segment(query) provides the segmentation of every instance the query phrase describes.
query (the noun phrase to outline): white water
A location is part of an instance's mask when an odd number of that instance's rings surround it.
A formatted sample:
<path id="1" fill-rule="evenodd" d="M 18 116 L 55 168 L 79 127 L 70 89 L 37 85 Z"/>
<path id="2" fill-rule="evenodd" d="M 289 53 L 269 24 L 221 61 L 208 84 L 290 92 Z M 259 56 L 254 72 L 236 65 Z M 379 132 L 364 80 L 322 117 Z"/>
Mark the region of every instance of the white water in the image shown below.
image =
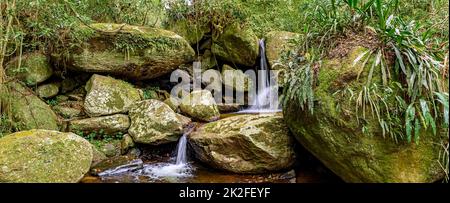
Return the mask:
<path id="1" fill-rule="evenodd" d="M 247 109 L 243 110 L 237 113 L 269 113 L 280 112 L 281 110 L 278 103 L 278 94 L 277 96 L 278 87 L 275 81 L 270 78 L 271 75 L 268 66 L 265 51 L 265 44 L 263 39 L 259 40 L 260 60 L 260 64 L 257 77 L 258 78 L 257 83 L 258 84 L 256 97 L 253 101 L 252 105 Z"/>

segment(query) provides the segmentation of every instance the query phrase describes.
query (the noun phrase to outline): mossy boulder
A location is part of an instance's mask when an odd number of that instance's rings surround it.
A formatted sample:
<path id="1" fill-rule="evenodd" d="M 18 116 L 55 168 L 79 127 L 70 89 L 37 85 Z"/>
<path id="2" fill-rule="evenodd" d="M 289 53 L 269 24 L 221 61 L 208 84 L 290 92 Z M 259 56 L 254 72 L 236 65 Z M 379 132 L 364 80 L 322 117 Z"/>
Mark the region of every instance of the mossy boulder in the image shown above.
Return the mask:
<path id="1" fill-rule="evenodd" d="M 50 98 L 56 96 L 59 92 L 60 87 L 60 83 L 48 83 L 50 84 L 45 84 L 38 86 L 38 88 L 36 90 L 37 95 L 42 98 Z"/>
<path id="2" fill-rule="evenodd" d="M 214 122 L 203 125 L 189 136 L 189 142 L 193 149 L 197 158 L 203 162 L 213 167 L 237 173 L 262 173 L 290 168 L 294 164 L 295 157 L 293 148 L 294 140 L 289 134 L 289 130 L 285 124 L 281 115 L 272 115 L 242 115 L 230 117 Z"/>
<path id="3" fill-rule="evenodd" d="M 133 138 L 134 142 L 138 143 L 156 145 L 168 143 L 172 142 L 176 142 L 183 132 L 183 122 L 177 114 L 165 103 L 151 98 L 150 100 L 146 100 L 135 103 L 131 108 L 129 112 L 131 123 L 128 133 Z"/>
<path id="4" fill-rule="evenodd" d="M 212 54 L 210 50 L 206 50 L 201 57 L 200 63 L 201 61 L 201 66 L 202 72 L 206 70 L 212 69 L 213 68 L 217 66 L 218 66 L 217 60 L 216 59 Z"/>
<path id="5" fill-rule="evenodd" d="M 72 51 L 70 58 L 64 60 L 69 61 L 69 68 L 76 71 L 95 73 L 100 73 L 118 75 L 138 80 L 152 79 L 166 74 L 176 69 L 179 65 L 190 62 L 194 60 L 195 53 L 193 49 L 186 40 L 179 35 L 169 31 L 161 29 L 148 27 L 104 23 L 90 24 L 90 26 L 103 32 L 96 32 L 90 35 L 81 48 Z M 56 61 L 61 61 L 62 57 L 53 54 Z"/>
<path id="6" fill-rule="evenodd" d="M 281 65 L 280 60 L 282 59 L 283 55 L 288 54 L 289 51 L 294 50 L 298 46 L 298 42 L 301 38 L 301 34 L 283 31 L 272 31 L 267 33 L 265 37 L 266 52 L 266 56 L 271 69 L 272 70 L 278 71 L 278 84 L 283 85 L 286 81 L 286 71 L 288 71 L 287 67 Z"/>
<path id="7" fill-rule="evenodd" d="M 360 122 L 356 121 L 358 116 L 355 112 L 355 101 L 351 100 L 349 95 L 337 93 L 339 91 L 343 92 L 347 88 L 351 88 L 357 95 L 366 83 L 370 68 L 366 68 L 357 79 L 364 59 L 354 61 L 363 53 L 368 50 L 363 47 L 353 47 L 346 57 L 326 59 L 320 69 L 317 78 L 317 83 L 314 87 L 315 100 L 314 113 L 304 110 L 296 99 L 289 100 L 283 110 L 286 122 L 298 141 L 327 167 L 347 182 L 433 182 L 443 178 L 443 172 L 439 166 L 438 158 L 441 148 L 440 144 L 446 137 L 444 133 L 434 136 L 428 132 L 423 132 L 420 136 L 420 143 L 409 143 L 401 140 L 397 143 L 387 135 L 384 138 L 377 118 L 370 116 L 370 107 L 367 107 L 366 118 L 360 117 Z M 372 82 L 381 85 L 382 77 L 380 68 L 374 68 Z M 395 102 L 395 93 L 384 100 L 388 103 Z"/>
<path id="8" fill-rule="evenodd" d="M 192 92 L 188 95 L 182 98 L 180 105 L 180 110 L 184 113 L 197 120 L 208 122 L 214 121 L 220 118 L 220 114 L 217 105 L 210 91 L 206 90 L 197 90 Z"/>
<path id="9" fill-rule="evenodd" d="M 64 133 L 55 131 L 41 130 L 31 130 L 14 133 L 6 136 L 0 139 L 0 182 L 45 183 L 74 183 L 79 181 L 89 170 L 93 157 L 92 145 L 86 140 L 72 133 Z"/>
<path id="10" fill-rule="evenodd" d="M 12 126 L 16 131 L 28 130 L 33 129 L 38 129 L 57 130 L 59 129 L 58 124 L 59 124 L 58 119 L 56 115 L 48 105 L 38 97 L 28 88 L 18 82 L 11 82 L 6 84 L 3 88 L 0 85 L 0 92 L 2 92 L 0 95 L 0 99 L 4 105 L 8 110 L 5 112 L 10 112 L 13 121 Z M 5 88 L 9 88 L 7 92 Z"/>
<path id="11" fill-rule="evenodd" d="M 73 120 L 69 122 L 69 131 L 76 133 L 81 132 L 88 134 L 93 132 L 98 133 L 102 133 L 106 134 L 111 135 L 118 133 L 126 133 L 130 125 L 130 120 L 128 116 L 123 114 L 116 114 L 116 115 L 97 117 L 83 119 L 77 120 Z"/>
<path id="12" fill-rule="evenodd" d="M 43 82 L 52 76 L 53 73 L 52 68 L 48 61 L 46 56 L 40 53 L 33 53 L 22 56 L 21 58 L 17 57 L 11 60 L 7 65 L 6 70 L 6 74 L 10 77 L 14 77 L 22 81 L 28 85 L 28 86 L 32 86 Z M 21 65 L 19 68 L 19 61 Z"/>
<path id="13" fill-rule="evenodd" d="M 97 116 L 108 115 L 120 113 L 124 113 L 128 112 L 129 107 L 134 103 L 141 100 L 141 94 L 139 90 L 135 88 L 130 84 L 124 81 L 105 76 L 94 74 L 91 78 L 87 83 L 85 87 L 87 94 L 85 98 L 84 105 L 85 110 L 88 115 L 92 117 Z"/>
<path id="14" fill-rule="evenodd" d="M 246 74 L 241 70 L 239 70 L 235 69 L 230 66 L 225 64 L 222 68 L 222 81 L 226 88 L 229 88 L 237 91 L 241 91 L 246 92 L 252 89 L 253 87 L 253 80 Z"/>
<path id="15" fill-rule="evenodd" d="M 166 29 L 173 31 L 173 32 L 178 34 L 188 41 L 191 45 L 197 44 L 203 37 L 206 33 L 210 32 L 210 29 L 208 25 L 203 25 L 199 23 L 193 22 L 186 20 L 181 19 L 174 22 L 173 21 L 168 23 L 168 28 Z"/>
<path id="16" fill-rule="evenodd" d="M 219 35 L 219 37 L 213 41 L 211 50 L 214 55 L 225 61 L 236 64 L 240 64 L 246 66 L 251 66 L 255 65 L 256 60 L 258 56 L 259 47 L 258 38 L 251 29 L 243 27 L 240 25 L 235 23 L 230 25 L 226 27 L 223 33 Z"/>

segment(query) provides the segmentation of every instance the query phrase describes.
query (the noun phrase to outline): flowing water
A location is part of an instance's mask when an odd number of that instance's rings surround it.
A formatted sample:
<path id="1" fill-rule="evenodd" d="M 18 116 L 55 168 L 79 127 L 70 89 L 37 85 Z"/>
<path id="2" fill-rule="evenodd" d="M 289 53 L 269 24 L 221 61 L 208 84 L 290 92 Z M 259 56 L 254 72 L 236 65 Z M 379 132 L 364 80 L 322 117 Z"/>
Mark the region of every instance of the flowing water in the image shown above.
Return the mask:
<path id="1" fill-rule="evenodd" d="M 262 38 L 259 42 L 259 50 L 260 54 L 259 69 L 257 72 L 257 92 L 254 98 L 252 103 L 249 108 L 241 111 L 238 113 L 273 113 L 281 111 L 278 100 L 278 87 L 277 83 L 274 79 L 272 74 L 268 67 L 265 50 L 265 43 Z"/>
<path id="2" fill-rule="evenodd" d="M 189 163 L 187 159 L 187 136 L 192 132 L 193 128 L 189 128 L 189 130 L 182 135 L 178 142 L 176 152 L 176 156 L 169 159 L 161 162 L 151 163 L 144 164 L 142 160 L 138 159 L 134 160 L 127 164 L 116 167 L 102 172 L 97 175 L 103 177 L 111 177 L 124 176 L 130 175 L 134 177 L 142 176 L 146 176 L 152 179 L 158 180 L 175 181 L 179 179 L 190 177 L 192 174 L 193 168 Z"/>

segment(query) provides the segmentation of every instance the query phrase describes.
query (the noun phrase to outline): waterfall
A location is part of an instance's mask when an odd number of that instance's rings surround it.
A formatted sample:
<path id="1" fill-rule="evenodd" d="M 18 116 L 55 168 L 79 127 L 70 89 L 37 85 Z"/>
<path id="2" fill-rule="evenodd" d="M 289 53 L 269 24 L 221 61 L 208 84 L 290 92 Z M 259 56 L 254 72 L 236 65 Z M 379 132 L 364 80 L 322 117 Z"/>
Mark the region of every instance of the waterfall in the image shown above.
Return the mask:
<path id="1" fill-rule="evenodd" d="M 179 178 L 184 178 L 192 176 L 192 172 L 193 170 L 187 160 L 187 136 L 193 131 L 194 127 L 191 126 L 182 136 L 179 140 L 177 145 L 176 152 L 176 158 L 175 163 L 164 163 L 148 164 L 144 164 L 144 168 L 142 171 L 142 173 L 152 178 L 156 179 Z"/>
<path id="2" fill-rule="evenodd" d="M 260 39 L 259 44 L 259 54 L 260 58 L 259 65 L 259 69 L 257 72 L 257 91 L 254 97 L 252 105 L 247 109 L 239 112 L 246 113 L 266 113 L 277 112 L 281 111 L 278 102 L 278 86 L 276 82 L 271 76 L 266 57 L 265 48 L 265 43 L 263 39 Z"/>

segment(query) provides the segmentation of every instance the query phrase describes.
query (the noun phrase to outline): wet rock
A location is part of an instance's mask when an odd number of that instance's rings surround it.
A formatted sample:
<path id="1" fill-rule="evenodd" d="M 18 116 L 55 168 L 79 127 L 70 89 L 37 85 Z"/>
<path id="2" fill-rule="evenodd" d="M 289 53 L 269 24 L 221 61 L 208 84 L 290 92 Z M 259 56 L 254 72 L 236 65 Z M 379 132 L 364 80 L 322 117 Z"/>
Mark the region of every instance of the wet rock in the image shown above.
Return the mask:
<path id="1" fill-rule="evenodd" d="M 50 130 L 58 130 L 58 120 L 56 115 L 48 105 L 38 97 L 29 89 L 21 84 L 17 82 L 10 82 L 5 86 L 9 88 L 9 91 L 1 91 L 0 99 L 5 106 L 10 110 L 12 116 L 13 126 L 16 130 L 45 129 Z"/>
<path id="2" fill-rule="evenodd" d="M 131 124 L 128 132 L 136 143 L 141 143 L 146 144 L 157 145 L 172 142 L 176 142 L 182 134 L 183 128 L 183 122 L 177 114 L 167 105 L 160 101 L 151 99 L 135 103 L 131 108 L 129 114 L 131 120 Z"/>
<path id="3" fill-rule="evenodd" d="M 25 83 L 29 86 L 32 86 L 43 82 L 52 76 L 53 72 L 51 66 L 48 62 L 46 56 L 40 53 L 34 53 L 25 55 L 20 59 L 17 57 L 11 60 L 7 65 L 6 70 L 6 74 L 10 77 L 14 77 L 20 80 Z M 18 67 L 19 60 L 22 66 Z"/>
<path id="4" fill-rule="evenodd" d="M 212 53 L 222 59 L 230 63 L 239 64 L 247 66 L 251 66 L 255 65 L 258 54 L 259 49 L 257 36 L 249 29 L 241 27 L 241 25 L 237 24 L 232 24 L 225 28 L 224 32 L 220 35 L 218 39 L 213 42 L 212 49 Z"/>
<path id="5" fill-rule="evenodd" d="M 80 101 L 66 101 L 52 107 L 55 113 L 66 119 L 69 119 L 84 116 L 83 105 L 84 104 Z"/>
<path id="6" fill-rule="evenodd" d="M 291 168 L 295 160 L 293 147 L 294 141 L 289 135 L 289 131 L 283 120 L 282 115 L 240 115 L 227 118 L 201 126 L 189 136 L 189 142 L 197 158 L 203 162 L 213 167 L 237 173 L 261 173 Z"/>
<path id="7" fill-rule="evenodd" d="M 113 79 L 115 78 L 94 74 L 91 78 L 86 85 L 86 89 L 87 93 L 84 104 L 84 107 L 87 114 L 92 117 L 97 116 L 108 115 L 120 113 L 124 113 L 128 112 L 130 106 L 134 103 L 141 100 L 141 96 L 139 91 L 130 84 L 121 80 Z"/>
<path id="8" fill-rule="evenodd" d="M 204 90 L 198 90 L 192 92 L 187 96 L 184 97 L 181 101 L 180 108 L 182 112 L 197 120 L 209 122 L 217 120 L 220 116 L 220 114 L 216 103 L 210 91 Z"/>
<path id="9" fill-rule="evenodd" d="M 106 34 L 99 32 L 92 33 L 86 43 L 82 44 L 82 48 L 77 50 L 73 50 L 71 56 L 68 60 L 71 65 L 72 70 L 84 72 L 118 75 L 133 79 L 141 80 L 157 78 L 174 70 L 181 64 L 190 62 L 194 60 L 195 52 L 188 42 L 179 35 L 169 31 L 161 29 L 148 27 L 105 23 L 90 24 L 90 26 L 106 32 L 117 31 L 117 34 L 113 35 Z M 93 30 L 86 27 L 88 32 Z M 131 47 L 131 49 L 126 49 L 123 47 Z"/>
<path id="10" fill-rule="evenodd" d="M 65 183 L 78 182 L 89 170 L 93 158 L 92 145 L 84 139 L 72 133 L 64 133 L 55 131 L 41 130 L 32 130 L 14 133 L 6 136 L 0 139 L 0 180 L 5 182 L 48 183 L 54 183 L 61 182 Z"/>

